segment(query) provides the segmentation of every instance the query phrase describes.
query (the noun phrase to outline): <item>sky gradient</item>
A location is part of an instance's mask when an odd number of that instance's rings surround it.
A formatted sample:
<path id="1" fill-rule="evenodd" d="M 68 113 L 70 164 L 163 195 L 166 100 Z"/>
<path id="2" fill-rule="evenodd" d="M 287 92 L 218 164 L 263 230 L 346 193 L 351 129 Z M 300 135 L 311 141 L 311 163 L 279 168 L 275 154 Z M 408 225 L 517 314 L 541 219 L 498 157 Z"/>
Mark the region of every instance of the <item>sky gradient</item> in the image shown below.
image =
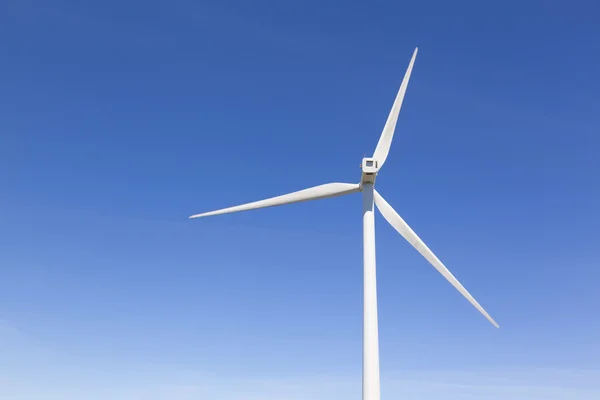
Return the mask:
<path id="1" fill-rule="evenodd" d="M 406 4 L 388 1 L 371 5 L 330 0 L 297 2 L 107 1 L 91 6 L 74 2 L 4 1 L 0 7 L 0 264 L 0 398 L 18 400 L 173 399 L 360 399 L 362 299 L 361 197 L 357 195 L 190 221 L 189 215 L 335 181 L 357 182 L 361 157 L 372 154 L 414 47 L 419 51 L 390 153 L 377 182 L 377 189 L 496 320 L 501 328 L 495 329 L 380 217 L 376 215 L 382 398 L 439 399 L 587 400 L 600 398 L 599 246 L 600 162 L 600 32 L 597 1 L 500 3 L 423 1 Z"/>

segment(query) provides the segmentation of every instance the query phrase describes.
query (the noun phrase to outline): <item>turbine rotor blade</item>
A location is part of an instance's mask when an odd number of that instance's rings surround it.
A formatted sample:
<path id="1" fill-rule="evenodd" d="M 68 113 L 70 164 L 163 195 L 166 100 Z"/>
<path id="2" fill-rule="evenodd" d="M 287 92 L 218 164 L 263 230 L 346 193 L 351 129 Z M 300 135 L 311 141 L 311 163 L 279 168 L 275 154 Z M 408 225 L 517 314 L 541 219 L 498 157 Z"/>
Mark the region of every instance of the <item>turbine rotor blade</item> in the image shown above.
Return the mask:
<path id="1" fill-rule="evenodd" d="M 388 155 L 393 137 L 397 121 L 402 104 L 417 54 L 419 48 L 415 48 L 414 52 L 404 77 L 385 125 L 375 150 L 373 157 L 378 163 L 379 169 L 383 165 Z"/>
<path id="2" fill-rule="evenodd" d="M 377 207 L 388 222 L 422 255 L 432 264 L 435 269 L 439 272 L 486 318 L 497 328 L 500 327 L 475 299 L 471 295 L 453 275 L 417 235 L 410 227 L 385 200 L 376 190 L 374 193 L 374 200 Z"/>
<path id="3" fill-rule="evenodd" d="M 213 211 L 194 215 L 188 218 L 196 218 L 230 213 L 288 204 L 305 201 L 314 200 L 344 195 L 360 191 L 360 184 L 338 183 L 329 183 L 290 193 L 271 198 L 236 206 Z"/>

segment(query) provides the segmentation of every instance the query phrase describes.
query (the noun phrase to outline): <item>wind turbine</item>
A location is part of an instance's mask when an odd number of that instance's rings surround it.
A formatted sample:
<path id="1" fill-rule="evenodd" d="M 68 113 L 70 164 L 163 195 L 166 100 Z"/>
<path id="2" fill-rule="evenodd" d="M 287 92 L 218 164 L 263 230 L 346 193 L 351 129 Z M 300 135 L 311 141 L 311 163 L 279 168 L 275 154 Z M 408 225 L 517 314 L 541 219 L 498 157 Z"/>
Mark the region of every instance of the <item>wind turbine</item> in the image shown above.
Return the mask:
<path id="1" fill-rule="evenodd" d="M 400 216 L 374 188 L 375 178 L 385 162 L 389 152 L 400 110 L 418 50 L 416 47 L 372 158 L 363 158 L 361 166 L 362 172 L 360 183 L 329 183 L 287 194 L 246 204 L 194 215 L 189 218 L 196 218 L 262 208 L 345 195 L 362 191 L 363 205 L 363 261 L 364 267 L 363 290 L 363 400 L 380 400 L 380 383 L 376 273 L 374 218 L 374 204 L 387 221 L 420 253 L 482 314 L 498 329 L 499 326 L 416 234 Z"/>

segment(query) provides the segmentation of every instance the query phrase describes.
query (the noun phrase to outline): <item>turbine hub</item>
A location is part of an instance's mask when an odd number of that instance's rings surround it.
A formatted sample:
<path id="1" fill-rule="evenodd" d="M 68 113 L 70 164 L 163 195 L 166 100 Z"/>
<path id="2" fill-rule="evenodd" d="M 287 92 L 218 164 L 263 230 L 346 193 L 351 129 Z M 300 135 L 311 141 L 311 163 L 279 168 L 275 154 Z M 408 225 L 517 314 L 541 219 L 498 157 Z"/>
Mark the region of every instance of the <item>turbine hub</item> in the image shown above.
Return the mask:
<path id="1" fill-rule="evenodd" d="M 378 161 L 373 158 L 363 158 L 361 166 L 362 170 L 361 185 L 366 184 L 374 184 L 376 176 L 378 172 Z"/>

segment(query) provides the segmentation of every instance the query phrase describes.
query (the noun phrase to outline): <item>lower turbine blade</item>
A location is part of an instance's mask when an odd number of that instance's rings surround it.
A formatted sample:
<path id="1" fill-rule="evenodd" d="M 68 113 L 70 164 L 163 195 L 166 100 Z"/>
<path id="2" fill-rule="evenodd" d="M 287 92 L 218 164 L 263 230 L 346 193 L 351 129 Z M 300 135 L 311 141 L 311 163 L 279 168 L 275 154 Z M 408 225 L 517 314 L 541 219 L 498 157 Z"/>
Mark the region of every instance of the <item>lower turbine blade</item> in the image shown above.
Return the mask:
<path id="1" fill-rule="evenodd" d="M 469 302 L 497 328 L 500 327 L 475 299 L 471 295 L 435 255 L 425 244 L 410 227 L 384 199 L 376 190 L 374 193 L 374 200 L 377 207 L 388 222 L 420 253 L 464 296 Z"/>
<path id="2" fill-rule="evenodd" d="M 189 218 L 196 218 L 256 209 L 281 205 L 305 201 L 321 199 L 331 197 L 339 196 L 360 191 L 360 184 L 338 183 L 329 183 L 287 194 L 263 200 L 209 212 L 194 215 Z"/>

